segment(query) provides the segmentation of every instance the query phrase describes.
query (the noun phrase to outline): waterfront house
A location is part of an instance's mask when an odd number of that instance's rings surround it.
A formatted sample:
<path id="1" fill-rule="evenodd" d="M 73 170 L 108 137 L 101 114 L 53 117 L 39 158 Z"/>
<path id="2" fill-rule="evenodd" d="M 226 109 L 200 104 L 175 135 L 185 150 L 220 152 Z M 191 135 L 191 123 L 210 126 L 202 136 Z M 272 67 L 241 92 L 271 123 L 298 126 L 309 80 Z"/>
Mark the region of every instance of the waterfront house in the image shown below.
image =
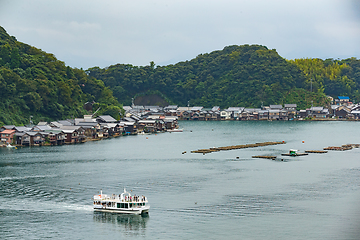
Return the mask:
<path id="1" fill-rule="evenodd" d="M 18 145 L 29 146 L 42 145 L 42 144 L 45 140 L 43 136 L 40 132 L 28 131 L 30 132 L 25 132 L 22 136 L 22 137 L 19 143 L 21 143 Z"/>
<path id="2" fill-rule="evenodd" d="M 242 112 L 246 112 L 248 113 L 247 116 L 247 120 L 259 120 L 259 111 L 261 111 L 261 109 L 257 108 L 244 108 L 244 111 Z"/>
<path id="3" fill-rule="evenodd" d="M 138 123 L 137 131 L 140 132 L 144 132 L 148 133 L 151 132 L 155 132 L 157 128 L 156 125 L 156 120 L 140 120 Z"/>
<path id="4" fill-rule="evenodd" d="M 49 132 L 48 138 L 51 145 L 63 145 L 65 143 L 65 139 L 66 137 L 64 133 L 59 129 L 55 130 L 54 129 L 50 131 Z"/>
<path id="5" fill-rule="evenodd" d="M 309 109 L 307 109 L 307 116 L 314 118 L 327 118 L 329 116 L 329 112 L 328 109 L 327 109 L 323 107 L 312 107 Z"/>
<path id="6" fill-rule="evenodd" d="M 230 120 L 231 118 L 231 112 L 230 112 L 226 110 L 222 110 L 221 112 L 220 110 L 220 116 L 221 120 Z"/>
<path id="7" fill-rule="evenodd" d="M 246 121 L 251 119 L 250 118 L 251 112 L 246 110 L 246 109 L 239 115 L 238 119 L 242 121 Z"/>
<path id="8" fill-rule="evenodd" d="M 288 111 L 287 112 L 287 119 L 294 119 L 296 116 L 297 112 L 296 107 L 297 109 L 297 104 L 285 104 L 284 106 L 284 110 Z"/>
<path id="9" fill-rule="evenodd" d="M 11 130 L 17 126 L 14 125 L 5 125 L 0 128 L 0 132 L 1 132 L 7 129 L 10 130 Z"/>
<path id="10" fill-rule="evenodd" d="M 25 132 L 15 132 L 14 136 L 13 137 L 14 140 L 13 140 L 16 145 L 23 145 L 22 142 L 23 137 L 25 134 Z"/>
<path id="11" fill-rule="evenodd" d="M 258 120 L 268 120 L 269 118 L 269 111 L 267 110 L 259 110 L 258 115 Z"/>
<path id="12" fill-rule="evenodd" d="M 109 115 L 100 115 L 102 116 L 98 116 L 96 119 L 97 122 L 100 123 L 116 123 L 114 122 L 118 121 Z"/>
<path id="13" fill-rule="evenodd" d="M 269 113 L 269 120 L 279 120 L 280 118 L 280 108 L 272 108 L 270 107 L 269 111 L 268 109 Z M 275 105 L 278 106 L 280 105 Z"/>
<path id="14" fill-rule="evenodd" d="M 179 118 L 182 117 L 182 113 L 186 111 L 191 111 L 191 107 L 178 107 L 176 111 L 177 111 L 177 115 Z"/>
<path id="15" fill-rule="evenodd" d="M 199 112 L 204 108 L 201 106 L 195 106 L 191 108 L 191 111 L 194 112 Z"/>
<path id="16" fill-rule="evenodd" d="M 135 134 L 137 130 L 136 125 L 136 124 L 133 120 L 133 122 L 126 121 L 122 121 L 121 123 L 120 121 L 120 126 L 121 124 L 124 128 L 125 135 L 126 134 Z"/>
<path id="17" fill-rule="evenodd" d="M 279 115 L 279 120 L 288 120 L 289 119 L 288 116 L 288 111 L 284 109 L 282 110 L 280 110 Z"/>
<path id="18" fill-rule="evenodd" d="M 220 112 L 218 111 L 211 111 L 211 120 L 221 120 Z"/>
<path id="19" fill-rule="evenodd" d="M 181 117 L 182 120 L 190 120 L 192 117 L 192 111 L 186 111 L 182 112 L 180 117 Z"/>
<path id="20" fill-rule="evenodd" d="M 272 110 L 282 110 L 283 109 L 282 105 L 269 105 L 269 108 Z"/>
<path id="21" fill-rule="evenodd" d="M 360 110 L 355 110 L 351 111 L 351 113 L 354 117 L 354 119 L 359 120 L 360 118 Z"/>
<path id="22" fill-rule="evenodd" d="M 131 122 L 136 123 L 136 120 L 130 117 L 125 117 L 121 120 L 127 122 Z"/>
<path id="23" fill-rule="evenodd" d="M 76 143 L 83 142 L 86 140 L 85 131 L 85 129 L 80 126 L 63 126 L 61 129 L 61 130 L 65 135 L 65 143 L 70 144 Z"/>
<path id="24" fill-rule="evenodd" d="M 229 112 L 230 112 L 230 119 L 235 120 L 239 119 L 240 115 L 245 109 L 244 107 L 229 107 L 229 108 L 225 110 Z"/>
<path id="25" fill-rule="evenodd" d="M 191 116 L 191 119 L 194 120 L 199 120 L 200 113 L 196 111 L 197 112 L 193 112 Z"/>
<path id="26" fill-rule="evenodd" d="M 79 126 L 83 128 L 84 129 L 84 133 L 86 137 L 91 138 L 96 138 L 97 136 L 97 132 L 100 128 L 100 124 L 97 122 L 78 122 L 76 126 Z"/>
<path id="27" fill-rule="evenodd" d="M 120 129 L 124 129 L 119 127 L 119 123 L 101 123 L 100 126 L 103 130 L 104 137 L 111 137 L 120 135 Z"/>
<path id="28" fill-rule="evenodd" d="M 285 104 L 284 107 L 285 110 L 292 111 L 296 111 L 297 105 L 298 104 Z"/>
<path id="29" fill-rule="evenodd" d="M 178 108 L 178 106 L 176 105 L 169 105 L 165 107 L 164 106 L 164 111 L 175 110 L 175 112 Z"/>
<path id="30" fill-rule="evenodd" d="M 335 113 L 334 115 L 339 118 L 348 118 L 348 116 L 351 112 L 351 108 L 350 110 L 347 106 L 342 105 L 340 106 L 335 109 Z"/>
<path id="31" fill-rule="evenodd" d="M 13 137 L 16 131 L 12 129 L 6 129 L 4 130 L 0 133 L 1 137 L 1 142 L 5 144 L 11 144 L 13 141 Z"/>
<path id="32" fill-rule="evenodd" d="M 31 128 L 30 127 L 22 126 L 17 126 L 13 128 L 17 133 L 20 132 L 24 132 L 31 131 Z"/>
<path id="33" fill-rule="evenodd" d="M 38 125 L 34 126 L 31 130 L 32 131 L 43 132 L 47 130 L 51 130 L 52 128 L 48 125 Z"/>
<path id="34" fill-rule="evenodd" d="M 204 121 L 208 119 L 206 119 L 207 115 L 207 114 L 209 110 L 209 109 L 204 109 L 200 111 L 199 115 L 199 119 L 197 120 Z"/>

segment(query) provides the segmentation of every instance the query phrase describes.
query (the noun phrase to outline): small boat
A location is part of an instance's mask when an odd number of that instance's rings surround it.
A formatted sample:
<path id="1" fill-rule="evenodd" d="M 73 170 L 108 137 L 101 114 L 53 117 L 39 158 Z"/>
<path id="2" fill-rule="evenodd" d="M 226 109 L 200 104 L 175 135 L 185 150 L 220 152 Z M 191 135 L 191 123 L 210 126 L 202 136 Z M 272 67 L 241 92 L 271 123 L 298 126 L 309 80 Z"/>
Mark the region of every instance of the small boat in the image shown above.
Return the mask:
<path id="1" fill-rule="evenodd" d="M 6 147 L 9 148 L 15 148 L 16 150 L 16 147 L 11 145 L 12 144 L 7 144 Z"/>
<path id="2" fill-rule="evenodd" d="M 167 132 L 183 132 L 183 129 L 168 129 Z"/>
<path id="3" fill-rule="evenodd" d="M 128 192 L 127 192 L 125 188 L 123 193 L 119 195 L 113 194 L 110 196 L 102 193 L 102 190 L 99 195 L 94 195 L 93 199 L 94 201 L 93 203 L 94 211 L 105 212 L 117 213 L 124 214 L 136 214 L 134 215 L 148 214 L 150 207 L 147 197 L 143 196 L 133 196 Z"/>
<path id="4" fill-rule="evenodd" d="M 307 153 L 301 153 L 297 151 L 299 150 L 291 149 L 290 148 L 289 153 L 284 153 L 280 155 L 285 156 L 304 156 L 309 154 Z"/>

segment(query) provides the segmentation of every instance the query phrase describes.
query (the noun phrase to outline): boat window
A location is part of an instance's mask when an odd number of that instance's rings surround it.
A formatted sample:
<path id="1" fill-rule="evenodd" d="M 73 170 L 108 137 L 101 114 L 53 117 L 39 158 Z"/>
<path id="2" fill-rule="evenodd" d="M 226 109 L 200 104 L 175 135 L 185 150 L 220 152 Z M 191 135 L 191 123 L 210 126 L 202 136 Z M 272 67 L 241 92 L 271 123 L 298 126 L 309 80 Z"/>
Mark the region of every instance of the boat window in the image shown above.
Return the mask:
<path id="1" fill-rule="evenodd" d="M 124 204 L 125 205 L 124 203 L 120 203 L 120 208 L 125 208 Z"/>
<path id="2" fill-rule="evenodd" d="M 130 203 L 130 207 L 131 209 L 133 204 L 131 203 Z"/>
<path id="3" fill-rule="evenodd" d="M 117 203 L 117 208 L 120 208 L 120 203 Z"/>
<path id="4" fill-rule="evenodd" d="M 128 208 L 128 203 L 125 203 L 125 207 L 123 208 Z"/>

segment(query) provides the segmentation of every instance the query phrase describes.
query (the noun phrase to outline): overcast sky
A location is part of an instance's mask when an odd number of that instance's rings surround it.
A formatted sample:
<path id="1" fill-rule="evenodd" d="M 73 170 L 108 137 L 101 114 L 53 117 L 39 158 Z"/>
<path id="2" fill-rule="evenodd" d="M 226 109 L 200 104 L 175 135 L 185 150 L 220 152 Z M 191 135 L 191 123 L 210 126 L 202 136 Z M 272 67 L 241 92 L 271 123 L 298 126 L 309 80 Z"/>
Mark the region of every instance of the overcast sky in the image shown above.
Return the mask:
<path id="1" fill-rule="evenodd" d="M 201 53 L 208 53 L 231 45 L 258 44 L 266 46 L 270 49 L 276 49 L 281 56 L 288 59 L 301 58 L 343 58 L 353 57 L 360 58 L 360 1 L 352 0 L 215 0 L 101 0 L 0 0 L 0 26 L 4 27 L 9 34 L 16 37 L 20 41 L 36 47 L 53 54 L 68 66 L 86 69 L 95 66 L 104 67 L 118 63 L 128 63 L 138 66 L 147 66 L 151 60 L 157 65 L 166 65 L 192 59 Z"/>

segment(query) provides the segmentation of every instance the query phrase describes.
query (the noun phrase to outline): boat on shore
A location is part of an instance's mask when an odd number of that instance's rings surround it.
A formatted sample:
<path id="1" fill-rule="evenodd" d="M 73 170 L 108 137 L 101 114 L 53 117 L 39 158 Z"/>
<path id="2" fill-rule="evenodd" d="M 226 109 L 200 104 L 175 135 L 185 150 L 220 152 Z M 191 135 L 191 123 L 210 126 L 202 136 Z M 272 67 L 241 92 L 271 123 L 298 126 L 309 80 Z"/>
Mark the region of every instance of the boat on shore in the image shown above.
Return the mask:
<path id="1" fill-rule="evenodd" d="M 113 194 L 110 196 L 102 193 L 102 190 L 99 195 L 94 195 L 93 199 L 93 203 L 94 211 L 103 212 L 107 212 L 123 214 L 136 214 L 134 215 L 148 214 L 150 207 L 147 197 L 143 196 L 133 196 L 128 192 L 127 192 L 125 188 L 123 193 L 119 195 Z"/>
<path id="2" fill-rule="evenodd" d="M 168 129 L 167 132 L 183 132 L 183 129 Z"/>

